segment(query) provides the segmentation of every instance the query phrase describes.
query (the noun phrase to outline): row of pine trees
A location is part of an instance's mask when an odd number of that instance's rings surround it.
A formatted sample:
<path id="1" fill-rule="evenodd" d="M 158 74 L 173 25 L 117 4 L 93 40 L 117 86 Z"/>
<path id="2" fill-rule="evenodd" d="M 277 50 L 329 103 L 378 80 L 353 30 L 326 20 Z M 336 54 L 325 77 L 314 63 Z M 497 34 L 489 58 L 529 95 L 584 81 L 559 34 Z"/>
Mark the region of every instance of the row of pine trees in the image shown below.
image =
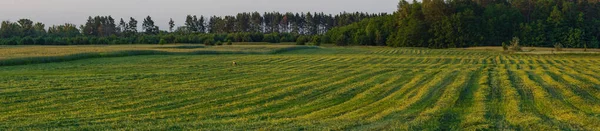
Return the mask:
<path id="1" fill-rule="evenodd" d="M 216 34 L 239 33 L 292 33 L 302 35 L 313 35 L 322 34 L 334 27 L 343 26 L 368 18 L 386 15 L 387 14 L 347 13 L 341 13 L 335 16 L 322 13 L 289 13 L 269 12 L 262 14 L 256 12 L 251 13 L 240 13 L 234 16 L 226 16 L 222 17 L 214 16 L 207 18 L 203 16 L 189 15 L 185 18 L 184 25 L 177 27 L 172 19 L 168 22 L 169 27 L 162 30 L 155 24 L 156 22 L 149 16 L 143 19 L 141 26 L 141 30 L 138 30 L 138 20 L 132 18 L 116 20 L 111 16 L 101 16 L 89 17 L 86 23 L 78 26 L 74 24 L 53 25 L 46 29 L 45 24 L 39 22 L 35 23 L 31 20 L 27 19 L 21 19 L 15 22 L 7 21 L 3 21 L 0 27 L 0 38 L 25 37 L 71 37 L 82 36 L 103 37 L 116 36 L 127 37 L 141 35 L 153 35 L 173 33 L 181 35 L 211 33 Z"/>

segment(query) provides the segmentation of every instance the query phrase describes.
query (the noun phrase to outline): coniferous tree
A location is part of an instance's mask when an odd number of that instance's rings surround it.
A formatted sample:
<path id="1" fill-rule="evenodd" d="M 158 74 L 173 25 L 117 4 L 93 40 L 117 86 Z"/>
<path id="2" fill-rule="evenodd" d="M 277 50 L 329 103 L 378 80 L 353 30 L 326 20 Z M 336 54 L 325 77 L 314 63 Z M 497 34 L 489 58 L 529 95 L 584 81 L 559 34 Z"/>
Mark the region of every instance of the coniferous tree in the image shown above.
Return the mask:
<path id="1" fill-rule="evenodd" d="M 125 22 L 123 18 L 121 18 L 118 26 L 118 32 L 121 33 L 126 32 L 127 28 L 128 28 L 128 24 Z"/>
<path id="2" fill-rule="evenodd" d="M 236 17 L 234 18 L 236 19 L 235 22 L 236 32 L 249 32 L 251 27 L 250 22 L 250 15 L 246 13 L 238 13 Z"/>
<path id="3" fill-rule="evenodd" d="M 197 22 L 198 30 L 198 32 L 203 33 L 207 32 L 206 31 L 206 27 L 205 20 L 204 16 L 200 16 L 200 17 Z"/>
<path id="4" fill-rule="evenodd" d="M 81 25 L 82 34 L 85 35 L 92 36 L 97 35 L 94 33 L 98 32 L 94 29 L 96 28 L 94 25 L 94 19 L 90 16 L 89 16 L 86 23 L 84 24 L 86 25 Z"/>
<path id="5" fill-rule="evenodd" d="M 236 25 L 235 27 L 236 20 L 234 16 L 224 16 L 226 17 L 222 20 L 224 21 L 223 33 L 231 33 L 236 32 Z"/>
<path id="6" fill-rule="evenodd" d="M 16 22 L 19 24 L 21 31 L 20 30 L 21 34 L 20 35 L 24 37 L 27 36 L 33 36 L 35 32 L 33 28 L 34 24 L 33 26 L 33 21 L 32 21 L 28 19 L 21 19 Z"/>
<path id="7" fill-rule="evenodd" d="M 7 38 L 11 37 L 18 36 L 21 34 L 21 30 L 19 26 L 19 24 L 8 21 L 3 21 L 0 27 L 0 36 L 3 38 Z"/>
<path id="8" fill-rule="evenodd" d="M 251 31 L 249 32 L 263 32 L 263 18 L 260 13 L 256 12 L 252 13 L 252 14 L 250 22 L 251 26 Z"/>
<path id="9" fill-rule="evenodd" d="M 146 34 L 158 34 L 159 30 L 158 26 L 155 26 L 154 22 L 150 16 L 147 16 L 143 21 L 142 27 Z"/>
<path id="10" fill-rule="evenodd" d="M 171 18 L 168 24 L 169 24 L 169 31 L 172 32 L 173 32 L 173 28 L 175 27 L 175 23 L 172 18 Z"/>
<path id="11" fill-rule="evenodd" d="M 79 29 L 77 29 L 76 25 L 68 23 L 67 23 L 63 25 L 56 25 L 48 28 L 48 34 L 53 35 L 51 36 L 69 37 L 74 37 L 79 35 L 80 34 Z"/>
<path id="12" fill-rule="evenodd" d="M 264 20 L 263 18 L 264 26 L 264 31 L 265 29 L 264 33 L 270 33 L 274 32 L 272 27 L 271 25 L 273 18 L 272 14 L 267 12 L 265 12 L 263 16 Z"/>
<path id="13" fill-rule="evenodd" d="M 138 21 L 136 20 L 132 17 L 130 17 L 130 22 L 129 20 L 128 24 L 127 28 L 128 26 L 127 31 L 127 32 L 131 34 L 135 34 L 139 31 L 137 31 L 137 27 Z"/>
<path id="14" fill-rule="evenodd" d="M 45 24 L 38 22 L 35 24 L 34 24 L 33 28 L 34 32 L 34 36 L 42 36 L 46 34 L 47 33 L 45 28 Z"/>
<path id="15" fill-rule="evenodd" d="M 317 26 L 315 22 L 313 21 L 315 21 L 313 16 L 310 12 L 306 14 L 305 18 L 305 22 L 307 27 L 307 32 L 308 30 L 307 34 L 312 35 L 316 34 L 316 30 L 317 30 L 316 28 Z"/>
<path id="16" fill-rule="evenodd" d="M 197 31 L 196 23 L 197 17 L 195 21 L 194 17 L 196 16 L 192 17 L 191 15 L 187 15 L 185 23 L 185 27 L 189 28 L 188 29 L 188 31 L 194 32 L 198 32 Z"/>

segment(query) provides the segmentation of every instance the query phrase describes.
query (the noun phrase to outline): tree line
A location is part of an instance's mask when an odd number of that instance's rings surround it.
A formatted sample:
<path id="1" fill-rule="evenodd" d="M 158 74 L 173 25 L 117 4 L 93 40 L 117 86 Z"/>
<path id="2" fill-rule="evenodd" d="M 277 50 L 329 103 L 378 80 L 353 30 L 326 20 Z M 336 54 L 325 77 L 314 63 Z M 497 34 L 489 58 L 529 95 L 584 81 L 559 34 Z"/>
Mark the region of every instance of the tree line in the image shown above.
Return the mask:
<path id="1" fill-rule="evenodd" d="M 428 0 L 408 2 L 401 0 L 398 5 L 398 10 L 393 14 L 364 20 L 347 26 L 331 29 L 325 36 L 338 45 L 386 45 L 396 47 L 417 47 L 440 48 L 449 48 L 479 46 L 498 46 L 515 38 L 519 39 L 523 46 L 534 46 L 551 47 L 555 45 L 561 45 L 574 48 L 598 48 L 600 35 L 600 3 L 596 0 Z"/>
<path id="2" fill-rule="evenodd" d="M 248 13 L 240 13 L 236 15 L 226 16 L 214 16 L 208 17 L 192 15 L 188 15 L 185 19 L 184 25 L 176 27 L 174 19 L 170 19 L 168 29 L 162 30 L 158 27 L 152 17 L 148 16 L 141 21 L 141 30 L 138 31 L 138 21 L 134 18 L 121 19 L 117 20 L 111 16 L 101 16 L 89 17 L 84 25 L 77 25 L 68 23 L 60 25 L 54 25 L 46 28 L 45 24 L 27 19 L 21 19 L 15 22 L 7 21 L 3 21 L 0 27 L 0 45 L 25 45 L 29 44 L 42 45 L 64 45 L 87 44 L 134 44 L 195 43 L 203 43 L 212 44 L 220 42 L 270 42 L 274 43 L 281 42 L 294 42 L 301 37 L 310 37 L 323 34 L 335 27 L 346 26 L 364 19 L 378 17 L 388 15 L 384 13 L 376 14 L 363 13 L 359 12 L 351 13 L 346 12 L 335 15 L 320 13 L 293 13 L 267 12 L 262 14 L 257 12 L 252 12 Z"/>
<path id="3" fill-rule="evenodd" d="M 184 25 L 176 27 L 175 23 L 171 18 L 168 29 L 161 30 L 149 16 L 142 20 L 142 30 L 138 32 L 138 22 L 135 18 L 120 19 L 117 25 L 111 16 L 89 17 L 87 23 L 78 27 L 73 24 L 55 25 L 45 30 L 44 23 L 35 23 L 27 19 L 22 19 L 15 22 L 3 21 L 0 27 L 0 44 L 108 44 L 128 44 L 137 43 L 141 44 L 172 43 L 201 43 L 212 44 L 226 42 L 295 42 L 299 44 L 312 43 L 334 43 L 338 45 L 363 45 L 405 47 L 450 48 L 480 46 L 500 46 L 512 40 L 519 39 L 522 46 L 529 46 L 550 47 L 558 45 L 573 48 L 598 48 L 600 44 L 600 5 L 599 0 L 435 0 L 411 1 L 401 0 L 398 5 L 398 10 L 392 14 L 342 13 L 334 16 L 321 13 L 289 13 L 269 12 L 261 14 L 257 12 L 241 13 L 229 16 L 213 16 L 209 17 L 189 15 L 185 18 Z"/>

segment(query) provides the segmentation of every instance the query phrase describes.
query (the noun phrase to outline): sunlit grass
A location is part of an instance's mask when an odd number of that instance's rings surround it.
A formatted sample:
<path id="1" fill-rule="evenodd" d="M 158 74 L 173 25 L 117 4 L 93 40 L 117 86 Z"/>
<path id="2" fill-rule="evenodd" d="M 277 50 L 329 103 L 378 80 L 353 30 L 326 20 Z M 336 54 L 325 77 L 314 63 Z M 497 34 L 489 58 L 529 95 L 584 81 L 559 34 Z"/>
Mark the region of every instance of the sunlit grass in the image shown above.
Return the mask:
<path id="1" fill-rule="evenodd" d="M 0 46 L 0 87 L 0 130 L 600 130 L 600 73 L 600 57 L 591 54 L 581 55 L 553 55 L 507 54 L 495 51 L 475 50 L 369 47 L 314 47 L 287 45 L 261 45 L 248 43 L 230 46 L 172 45 L 60 46 Z M 239 64 L 232 65 L 232 60 Z"/>

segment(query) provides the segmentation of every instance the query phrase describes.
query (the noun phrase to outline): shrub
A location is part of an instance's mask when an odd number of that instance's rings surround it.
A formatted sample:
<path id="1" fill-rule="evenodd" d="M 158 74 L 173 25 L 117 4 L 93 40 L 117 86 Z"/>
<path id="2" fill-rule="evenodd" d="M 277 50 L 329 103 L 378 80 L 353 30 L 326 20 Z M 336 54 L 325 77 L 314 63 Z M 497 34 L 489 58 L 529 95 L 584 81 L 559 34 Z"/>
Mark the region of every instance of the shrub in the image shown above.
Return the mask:
<path id="1" fill-rule="evenodd" d="M 204 41 L 204 45 L 209 46 L 210 45 L 214 45 L 214 40 L 212 39 L 207 39 Z"/>
<path id="2" fill-rule="evenodd" d="M 228 40 L 239 41 L 237 42 L 241 41 L 241 37 L 238 37 L 240 36 L 236 33 L 237 34 L 231 33 L 230 34 L 226 34 L 228 35 L 224 38 L 227 40 Z"/>
<path id="3" fill-rule="evenodd" d="M 288 41 L 284 38 L 280 38 L 278 42 L 278 43 L 283 42 L 294 42 L 292 41 Z"/>
<path id="4" fill-rule="evenodd" d="M 509 47 L 504 41 L 502 44 L 503 51 L 508 51 Z"/>
<path id="5" fill-rule="evenodd" d="M 29 36 L 22 38 L 18 43 L 18 45 L 30 45 L 35 44 L 33 39 L 30 37 Z"/>
<path id="6" fill-rule="evenodd" d="M 563 45 L 560 43 L 555 43 L 554 46 L 555 50 L 558 51 L 563 51 Z"/>
<path id="7" fill-rule="evenodd" d="M 220 46 L 224 44 L 222 43 L 224 42 L 218 41 L 217 40 L 216 45 Z"/>
<path id="8" fill-rule="evenodd" d="M 34 43 L 34 44 L 39 45 L 44 45 L 45 43 L 45 41 L 43 37 L 37 37 L 33 39 Z"/>
<path id="9" fill-rule="evenodd" d="M 104 38 L 102 38 L 97 39 L 96 43 L 97 42 L 96 44 L 109 44 L 110 42 L 108 39 L 103 37 Z M 66 44 L 68 44 L 67 42 Z"/>
<path id="10" fill-rule="evenodd" d="M 522 51 L 522 47 L 519 45 L 519 41 L 520 41 L 518 37 L 513 37 L 513 39 L 511 41 L 511 45 L 510 47 L 511 51 L 518 52 Z"/>
<path id="11" fill-rule="evenodd" d="M 165 39 L 161 39 L 159 42 L 160 46 L 161 45 L 167 44 L 167 41 Z"/>
<path id="12" fill-rule="evenodd" d="M 46 37 L 45 39 L 44 37 L 44 43 L 47 45 L 54 45 L 55 43 L 54 42 L 54 38 L 50 37 Z M 88 42 L 89 44 L 89 41 Z"/>
<path id="13" fill-rule="evenodd" d="M 265 34 L 263 40 L 263 42 L 275 43 L 279 43 L 280 41 L 279 34 L 275 33 L 270 33 L 272 34 Z"/>
<path id="14" fill-rule="evenodd" d="M 118 41 L 120 40 L 115 39 L 113 40 L 111 40 L 110 43 L 112 45 L 114 45 L 123 44 Z"/>
<path id="15" fill-rule="evenodd" d="M 344 46 L 348 45 L 348 37 L 346 35 L 342 34 L 341 36 L 336 39 L 336 45 L 340 46 Z"/>
<path id="16" fill-rule="evenodd" d="M 21 40 L 17 40 L 17 38 L 16 38 L 12 37 L 14 38 L 0 39 L 0 44 L 5 45 L 15 45 Z"/>
<path id="17" fill-rule="evenodd" d="M 300 36 L 296 41 L 296 45 L 306 45 L 306 44 L 308 40 L 309 39 L 304 36 Z"/>
<path id="18" fill-rule="evenodd" d="M 590 42 L 587 44 L 586 45 L 587 48 L 598 48 L 600 43 L 600 41 L 596 40 L 598 39 L 594 37 L 595 38 L 592 38 Z"/>
<path id="19" fill-rule="evenodd" d="M 55 45 L 66 45 L 66 41 L 65 43 L 64 39 L 57 37 L 53 39 L 54 46 Z M 90 39 L 91 42 L 95 42 L 93 43 L 91 44 L 97 44 L 95 43 L 97 39 L 93 38 L 95 39 Z"/>
<path id="20" fill-rule="evenodd" d="M 322 41 L 320 36 L 314 36 L 311 41 L 312 44 L 316 46 L 320 46 L 321 45 L 321 41 Z"/>
<path id="21" fill-rule="evenodd" d="M 227 43 L 227 45 L 232 45 L 232 41 L 230 40 L 228 40 Z"/>

